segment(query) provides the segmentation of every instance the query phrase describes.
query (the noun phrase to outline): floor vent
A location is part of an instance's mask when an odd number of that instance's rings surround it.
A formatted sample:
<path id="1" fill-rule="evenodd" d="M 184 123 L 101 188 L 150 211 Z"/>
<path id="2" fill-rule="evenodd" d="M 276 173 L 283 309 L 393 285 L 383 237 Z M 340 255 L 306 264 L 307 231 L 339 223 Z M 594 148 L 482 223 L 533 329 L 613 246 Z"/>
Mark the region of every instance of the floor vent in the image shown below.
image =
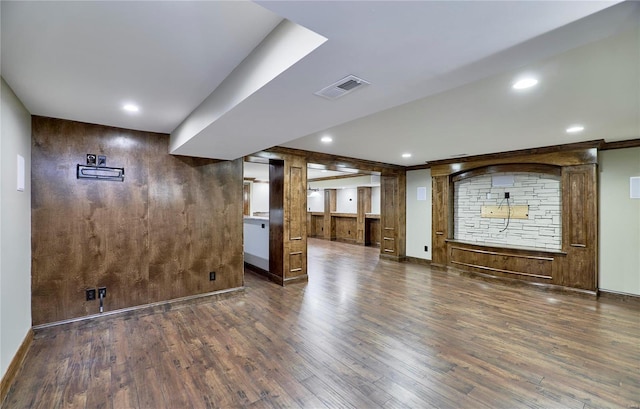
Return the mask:
<path id="1" fill-rule="evenodd" d="M 323 97 L 327 99 L 334 100 L 339 98 L 360 88 L 365 85 L 369 85 L 369 82 L 355 76 L 350 75 L 326 87 L 321 90 L 314 93 L 316 95 Z"/>

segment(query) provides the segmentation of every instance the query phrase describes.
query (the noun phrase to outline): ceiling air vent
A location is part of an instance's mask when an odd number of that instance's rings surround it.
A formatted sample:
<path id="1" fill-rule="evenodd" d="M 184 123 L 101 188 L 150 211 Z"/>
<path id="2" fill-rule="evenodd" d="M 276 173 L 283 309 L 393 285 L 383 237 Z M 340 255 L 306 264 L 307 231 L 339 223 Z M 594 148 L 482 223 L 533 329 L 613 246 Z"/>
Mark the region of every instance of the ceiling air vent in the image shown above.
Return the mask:
<path id="1" fill-rule="evenodd" d="M 371 84 L 370 83 L 362 79 L 352 75 L 350 75 L 326 87 L 321 90 L 314 93 L 316 95 L 332 100 L 334 100 L 354 91 L 365 85 Z"/>

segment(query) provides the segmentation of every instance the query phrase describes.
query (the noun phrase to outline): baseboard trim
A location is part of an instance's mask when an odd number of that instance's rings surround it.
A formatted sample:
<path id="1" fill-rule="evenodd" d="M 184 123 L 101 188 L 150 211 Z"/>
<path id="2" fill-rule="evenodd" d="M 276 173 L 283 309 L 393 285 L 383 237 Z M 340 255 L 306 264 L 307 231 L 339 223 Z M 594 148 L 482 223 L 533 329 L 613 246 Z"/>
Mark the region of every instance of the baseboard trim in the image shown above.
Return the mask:
<path id="1" fill-rule="evenodd" d="M 279 285 L 284 286 L 284 282 L 283 278 L 274 274 L 270 273 L 270 272 L 259 267 L 245 262 L 244 265 L 245 269 L 246 269 L 257 274 L 265 277 L 271 281 Z"/>
<path id="2" fill-rule="evenodd" d="M 246 262 L 245 261 L 244 265 L 246 269 L 257 274 L 265 277 L 271 281 L 282 286 L 295 283 L 305 281 L 303 282 L 308 282 L 308 275 L 306 274 L 294 277 L 288 278 L 283 278 L 261 268 Z"/>
<path id="3" fill-rule="evenodd" d="M 418 258 L 409 256 L 405 256 L 405 261 L 410 263 L 422 265 L 431 266 L 431 260 Z"/>
<path id="4" fill-rule="evenodd" d="M 284 279 L 284 285 L 293 284 L 300 282 L 308 282 L 308 275 L 306 274 L 298 276 L 295 277 Z"/>
<path id="5" fill-rule="evenodd" d="M 34 331 L 30 328 L 12 360 L 0 382 L 0 407 L 2 407 L 5 399 L 20 370 L 34 339 Z"/>
<path id="6" fill-rule="evenodd" d="M 381 253 L 379 257 L 380 259 L 384 259 L 397 262 L 402 262 L 406 260 L 406 256 L 398 256 Z"/>
<path id="7" fill-rule="evenodd" d="M 32 326 L 36 336 L 39 331 L 58 326 L 82 322 L 93 321 L 122 316 L 137 314 L 148 314 L 169 311 L 181 306 L 204 302 L 216 301 L 234 296 L 240 292 L 244 292 L 245 287 L 234 288 L 217 291 L 189 296 L 153 303 L 136 306 L 80 317 L 49 323 Z"/>
<path id="8" fill-rule="evenodd" d="M 640 308 L 640 295 L 633 294 L 599 289 L 599 298 L 609 299 L 621 301 Z"/>
<path id="9" fill-rule="evenodd" d="M 331 241 L 339 242 L 349 244 L 364 246 L 364 243 L 357 243 L 357 240 L 355 239 L 343 238 L 332 238 Z"/>

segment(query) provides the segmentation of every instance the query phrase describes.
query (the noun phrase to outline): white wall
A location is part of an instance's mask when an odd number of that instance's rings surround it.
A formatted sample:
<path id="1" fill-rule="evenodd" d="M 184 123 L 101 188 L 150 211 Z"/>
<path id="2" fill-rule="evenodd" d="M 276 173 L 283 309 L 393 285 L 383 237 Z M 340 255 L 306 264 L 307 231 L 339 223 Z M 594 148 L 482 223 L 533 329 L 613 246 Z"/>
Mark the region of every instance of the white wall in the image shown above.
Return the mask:
<path id="1" fill-rule="evenodd" d="M 4 376 L 8 367 L 28 332 L 31 326 L 31 150 L 31 116 L 6 83 L 1 78 L 1 91 L 0 186 L 0 351 L 0 375 Z M 17 154 L 25 158 L 25 190 L 21 192 L 17 191 Z"/>
<path id="2" fill-rule="evenodd" d="M 640 199 L 631 199 L 629 178 L 633 176 L 640 176 L 640 148 L 630 148 L 617 150 L 603 151 L 599 152 L 600 186 L 600 245 L 599 285 L 600 289 L 616 292 L 640 295 Z"/>
<path id="3" fill-rule="evenodd" d="M 357 188 L 345 188 L 343 189 L 337 189 L 336 194 L 336 213 L 357 213 Z"/>
<path id="4" fill-rule="evenodd" d="M 319 191 L 317 195 L 313 196 L 307 197 L 307 203 L 308 211 L 315 212 L 324 212 L 324 191 Z"/>
<path id="5" fill-rule="evenodd" d="M 430 169 L 407 171 L 406 202 L 406 255 L 409 257 L 431 260 L 432 201 L 432 181 Z M 417 193 L 419 187 L 426 188 L 426 200 L 418 200 Z M 428 245 L 428 251 L 424 251 L 424 245 Z"/>
<path id="6" fill-rule="evenodd" d="M 380 214 L 381 192 L 380 186 L 376 186 L 378 187 L 372 187 L 371 194 L 371 213 L 376 214 Z"/>
<path id="7" fill-rule="evenodd" d="M 244 236 L 244 261 L 269 272 L 269 219 L 244 218 L 243 232 Z"/>
<path id="8" fill-rule="evenodd" d="M 379 176 L 370 175 L 347 178 L 316 181 L 309 181 L 309 187 L 321 189 L 320 193 L 320 197 L 308 197 L 308 202 L 307 207 L 309 211 L 320 212 L 324 212 L 324 189 L 336 189 L 336 212 L 341 213 L 357 213 L 357 187 L 365 187 L 367 186 L 372 188 L 372 208 L 371 213 L 380 214 L 380 195 Z"/>
<path id="9" fill-rule="evenodd" d="M 357 213 L 357 188 L 353 189 L 338 189 L 336 193 L 336 211 L 342 213 Z M 307 196 L 307 210 L 313 212 L 324 212 L 324 190 L 319 191 L 317 196 Z M 371 214 L 380 214 L 380 187 L 373 186 L 371 192 Z M 353 198 L 351 202 L 347 199 Z"/>
<path id="10" fill-rule="evenodd" d="M 261 182 L 253 182 L 251 192 L 251 212 L 252 216 L 255 212 L 269 212 L 269 184 Z"/>

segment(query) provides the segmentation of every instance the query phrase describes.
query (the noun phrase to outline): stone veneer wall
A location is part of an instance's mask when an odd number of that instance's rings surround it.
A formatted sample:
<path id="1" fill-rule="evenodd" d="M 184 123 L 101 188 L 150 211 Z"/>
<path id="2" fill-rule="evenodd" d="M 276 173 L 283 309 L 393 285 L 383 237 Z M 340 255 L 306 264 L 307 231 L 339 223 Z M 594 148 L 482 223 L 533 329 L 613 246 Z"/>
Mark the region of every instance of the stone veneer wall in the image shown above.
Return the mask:
<path id="1" fill-rule="evenodd" d="M 454 190 L 454 239 L 462 241 L 536 248 L 551 250 L 560 250 L 562 237 L 561 230 L 561 188 L 560 177 L 546 174 L 528 173 L 508 173 L 514 176 L 514 185 L 509 187 L 492 187 L 492 177 L 508 175 L 505 172 L 491 175 L 484 175 L 461 180 L 455 183 Z M 510 192 L 510 205 L 529 205 L 529 219 L 510 219 L 507 230 L 500 232 L 505 228 L 507 219 L 493 218 L 481 218 L 481 205 L 507 205 L 507 201 L 503 199 L 505 192 Z"/>

